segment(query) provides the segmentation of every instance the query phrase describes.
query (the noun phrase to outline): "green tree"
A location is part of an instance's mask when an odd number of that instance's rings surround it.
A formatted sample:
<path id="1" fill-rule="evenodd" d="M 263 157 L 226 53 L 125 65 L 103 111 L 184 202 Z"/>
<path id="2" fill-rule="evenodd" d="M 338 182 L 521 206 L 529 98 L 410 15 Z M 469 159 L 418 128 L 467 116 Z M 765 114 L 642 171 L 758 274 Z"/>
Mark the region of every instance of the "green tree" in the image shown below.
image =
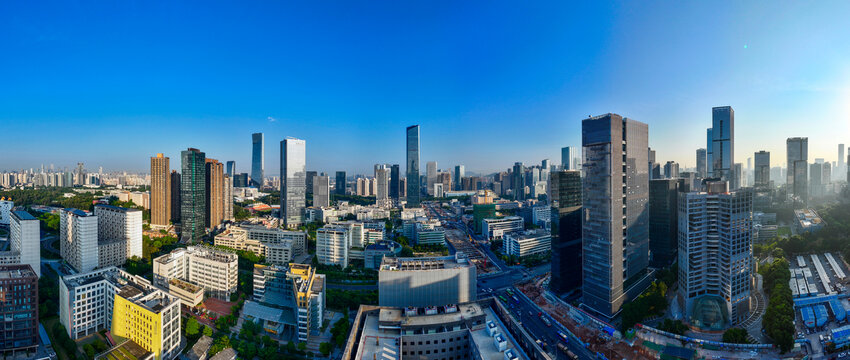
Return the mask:
<path id="1" fill-rule="evenodd" d="M 731 328 L 724 332 L 722 339 L 723 342 L 732 343 L 745 344 L 749 343 L 748 337 L 748 333 L 744 329 L 738 328 Z"/>
<path id="2" fill-rule="evenodd" d="M 187 337 L 194 337 L 198 335 L 200 331 L 200 325 L 198 321 L 193 317 L 191 317 L 186 321 L 185 332 Z"/>
<path id="3" fill-rule="evenodd" d="M 304 351 L 306 350 L 307 346 L 308 345 L 304 342 L 299 342 L 297 346 L 298 350 L 303 352 Z"/>
<path id="4" fill-rule="evenodd" d="M 93 359 L 95 354 L 95 352 L 94 347 L 90 344 L 85 344 L 83 347 L 83 349 L 86 355 L 89 359 Z"/>
<path id="5" fill-rule="evenodd" d="M 319 349 L 320 353 L 324 356 L 328 356 L 330 353 L 332 349 L 332 347 L 331 343 L 325 342 L 324 342 L 320 344 Z"/>
<path id="6" fill-rule="evenodd" d="M 211 337 L 213 334 L 213 329 L 208 326 L 204 326 L 203 330 L 203 334 Z"/>

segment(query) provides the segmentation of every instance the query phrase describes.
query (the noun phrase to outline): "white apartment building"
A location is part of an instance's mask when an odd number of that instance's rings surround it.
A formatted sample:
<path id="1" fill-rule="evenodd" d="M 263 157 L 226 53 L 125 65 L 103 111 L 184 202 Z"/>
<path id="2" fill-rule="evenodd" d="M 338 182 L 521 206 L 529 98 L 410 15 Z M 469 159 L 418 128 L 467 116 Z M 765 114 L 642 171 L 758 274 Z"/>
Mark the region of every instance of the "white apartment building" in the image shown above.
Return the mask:
<path id="1" fill-rule="evenodd" d="M 340 226 L 327 226 L 317 230 L 316 239 L 317 237 L 317 248 L 316 253 L 319 263 L 326 265 L 339 265 L 343 268 L 347 267 L 349 262 L 349 250 L 351 242 L 351 238 L 348 229 Z"/>
<path id="2" fill-rule="evenodd" d="M 168 288 L 168 280 L 176 278 L 203 287 L 207 296 L 227 301 L 232 293 L 236 292 L 238 283 L 238 256 L 234 253 L 203 246 L 190 246 L 186 248 L 176 249 L 169 253 L 153 259 L 154 285 L 163 288 Z"/>
<path id="3" fill-rule="evenodd" d="M 67 208 L 60 210 L 60 252 L 61 256 L 72 268 L 78 272 L 83 273 L 91 271 L 98 267 L 99 262 L 98 259 L 99 254 L 98 245 L 98 220 L 96 216 L 78 209 Z"/>
<path id="4" fill-rule="evenodd" d="M 688 316 L 691 324 L 707 329 L 723 329 L 740 324 L 749 317 L 750 299 L 753 225 L 752 218 L 752 195 L 750 191 L 727 192 L 726 182 L 707 183 L 708 192 L 680 194 L 679 201 L 678 247 L 680 303 Z"/>
<path id="5" fill-rule="evenodd" d="M 524 229 L 524 222 L 522 217 L 516 216 L 509 216 L 501 218 L 493 218 L 483 219 L 482 224 L 482 233 L 485 238 L 492 240 L 497 239 L 501 239 L 505 233 L 516 231 L 520 231 Z"/>
<path id="6" fill-rule="evenodd" d="M 98 231 L 98 267 L 103 268 L 111 266 L 122 266 L 128 258 L 135 256 L 141 258 L 143 254 L 142 225 L 142 210 L 106 205 L 95 205 L 93 214 L 97 217 Z"/>
<path id="7" fill-rule="evenodd" d="M 503 253 L 507 255 L 513 255 L 521 258 L 526 256 L 545 253 L 551 251 L 551 233 L 544 229 L 537 229 L 506 233 L 503 236 Z"/>
<path id="8" fill-rule="evenodd" d="M 365 246 L 365 240 L 364 238 L 365 234 L 364 223 L 357 221 L 350 220 L 348 221 L 333 221 L 328 224 L 334 227 L 341 227 L 347 229 L 349 240 L 349 247 L 361 248 Z"/>
<path id="9" fill-rule="evenodd" d="M 41 277 L 40 256 L 40 224 L 38 219 L 34 217 L 26 211 L 13 211 L 10 216 L 11 220 L 10 225 L 10 252 L 18 255 L 18 263 L 30 265 L 37 275 Z"/>
<path id="10" fill-rule="evenodd" d="M 180 345 L 180 300 L 152 286 L 149 281 L 139 276 L 134 276 L 113 266 L 89 272 L 61 277 L 59 282 L 60 292 L 59 297 L 60 323 L 64 326 L 70 338 L 76 340 L 95 333 L 103 329 L 121 333 L 145 334 L 148 341 L 141 341 L 138 337 L 132 340 L 147 350 L 155 353 L 157 359 L 173 359 L 178 355 L 177 351 Z M 126 316 L 129 312 L 147 316 Z M 115 311 L 123 316 L 113 316 Z"/>
<path id="11" fill-rule="evenodd" d="M 4 198 L 0 198 L 0 225 L 9 225 L 10 223 L 11 210 L 14 206 L 14 204 L 11 200 L 7 200 Z"/>

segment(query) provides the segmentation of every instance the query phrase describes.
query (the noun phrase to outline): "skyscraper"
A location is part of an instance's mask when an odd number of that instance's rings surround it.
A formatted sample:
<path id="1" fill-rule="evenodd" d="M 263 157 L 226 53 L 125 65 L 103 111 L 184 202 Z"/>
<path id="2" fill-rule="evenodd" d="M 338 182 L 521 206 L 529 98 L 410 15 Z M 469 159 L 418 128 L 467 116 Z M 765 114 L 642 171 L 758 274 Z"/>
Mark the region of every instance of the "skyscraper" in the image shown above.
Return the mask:
<path id="1" fill-rule="evenodd" d="M 233 178 L 235 173 L 236 173 L 235 165 L 235 161 L 230 160 L 232 161 L 226 161 L 226 173 L 231 179 Z"/>
<path id="2" fill-rule="evenodd" d="M 697 176 L 700 178 L 706 178 L 707 174 L 707 169 L 706 165 L 707 157 L 707 150 L 704 148 L 700 148 L 696 150 L 696 164 Z"/>
<path id="3" fill-rule="evenodd" d="M 757 187 L 766 187 L 770 185 L 770 153 L 766 151 L 762 150 L 754 154 L 755 161 L 754 178 L 754 185 Z"/>
<path id="4" fill-rule="evenodd" d="M 251 185 L 261 189 L 263 184 L 264 174 L 264 137 L 263 133 L 252 133 L 252 156 L 251 179 Z"/>
<path id="5" fill-rule="evenodd" d="M 615 316 L 628 296 L 634 296 L 630 290 L 644 285 L 644 281 L 637 281 L 628 289 L 624 289 L 625 281 L 643 272 L 648 265 L 649 248 L 648 233 L 648 148 L 648 125 L 611 113 L 582 120 L 582 142 L 584 158 L 582 184 L 582 234 L 583 304 L 607 317 Z M 623 189 L 616 192 L 611 189 Z"/>
<path id="6" fill-rule="evenodd" d="M 838 179 L 845 170 L 845 156 L 844 158 L 845 149 L 844 144 L 838 144 L 838 163 L 837 167 L 835 170 L 836 179 L 837 177 Z"/>
<path id="7" fill-rule="evenodd" d="M 346 195 L 346 171 L 337 171 L 335 178 L 335 186 L 334 193 L 338 195 Z"/>
<path id="8" fill-rule="evenodd" d="M 577 148 L 569 146 L 561 148 L 561 152 L 562 162 L 561 160 L 562 169 L 567 170 L 580 170 L 576 168 L 576 161 L 575 159 L 578 155 Z"/>
<path id="9" fill-rule="evenodd" d="M 552 214 L 551 243 L 552 256 L 551 263 L 551 277 L 550 286 L 555 293 L 560 294 L 571 292 L 578 293 L 582 283 L 581 273 L 582 255 L 582 233 L 581 222 L 582 188 L 581 172 L 577 170 L 551 171 L 549 183 L 552 203 L 551 214 Z"/>
<path id="10" fill-rule="evenodd" d="M 515 200 L 525 200 L 525 187 L 526 183 L 525 176 L 525 168 L 522 162 L 516 162 L 513 167 L 512 178 L 513 176 L 512 183 L 513 187 L 512 190 Z"/>
<path id="11" fill-rule="evenodd" d="M 648 147 L 648 164 L 649 178 L 652 179 L 661 178 L 661 171 L 660 168 L 657 175 L 654 171 L 657 165 L 656 163 L 656 151 Z"/>
<path id="12" fill-rule="evenodd" d="M 40 221 L 25 211 L 12 211 L 10 215 L 9 238 L 10 249 L 12 253 L 18 253 L 20 260 L 20 264 L 26 264 L 31 266 L 38 276 L 41 276 L 40 239 Z"/>
<path id="13" fill-rule="evenodd" d="M 786 142 L 787 150 L 787 166 L 786 179 L 787 193 L 789 197 L 795 197 L 805 204 L 808 200 L 808 137 L 796 137 L 794 138 L 788 138 Z"/>
<path id="14" fill-rule="evenodd" d="M 172 170 L 170 174 L 170 208 L 171 212 L 170 215 L 170 219 L 173 224 L 179 223 L 181 218 L 181 174 L 175 171 L 177 170 Z"/>
<path id="15" fill-rule="evenodd" d="M 281 161 L 280 168 L 281 187 L 280 191 L 281 193 L 280 197 L 281 205 L 280 209 L 282 222 L 287 228 L 294 228 L 304 223 L 306 199 L 306 144 L 304 140 L 292 138 L 287 138 L 280 142 L 281 148 L 280 157 Z"/>
<path id="16" fill-rule="evenodd" d="M 676 258 L 678 235 L 678 215 L 677 204 L 679 189 L 679 179 L 656 179 L 649 182 L 649 244 L 651 255 L 651 266 L 658 268 L 666 267 L 671 264 Z"/>
<path id="17" fill-rule="evenodd" d="M 67 208 L 60 210 L 60 253 L 62 257 L 72 268 L 78 272 L 87 272 L 95 269 L 98 265 L 98 220 L 96 216 L 77 209 Z"/>
<path id="18" fill-rule="evenodd" d="M 454 190 L 455 190 L 459 191 L 464 189 L 461 188 L 463 187 L 462 180 L 465 176 L 465 166 L 463 165 L 456 165 L 455 168 L 453 184 Z"/>
<path id="19" fill-rule="evenodd" d="M 426 163 L 426 179 L 427 193 L 432 196 L 434 195 L 434 185 L 437 181 L 437 161 L 430 161 Z"/>
<path id="20" fill-rule="evenodd" d="M 395 202 L 398 202 L 400 197 L 400 168 L 398 164 L 392 164 L 390 173 L 389 190 L 389 198 Z"/>
<path id="21" fill-rule="evenodd" d="M 541 162 L 541 171 L 544 170 L 550 171 L 550 160 L 548 159 L 543 159 Z M 548 181 L 548 177 L 543 180 L 544 181 Z"/>
<path id="22" fill-rule="evenodd" d="M 169 157 L 164 157 L 162 153 L 158 153 L 156 157 L 151 157 L 151 189 L 150 204 L 151 216 L 150 221 L 151 225 L 168 226 L 171 216 L 171 183 Z"/>
<path id="23" fill-rule="evenodd" d="M 707 136 L 706 147 L 707 151 L 706 156 L 706 178 L 714 177 L 713 162 L 713 128 L 708 128 L 706 132 Z"/>
<path id="24" fill-rule="evenodd" d="M 182 166 L 180 187 L 181 215 L 181 242 L 186 243 L 193 243 L 201 240 L 205 234 L 206 196 L 206 178 L 205 153 L 201 152 L 198 149 L 190 148 L 181 152 L 181 158 Z"/>
<path id="25" fill-rule="evenodd" d="M 330 188 L 329 177 L 324 175 L 319 176 L 315 176 L 313 179 L 313 207 L 326 207 L 330 206 Z"/>
<path id="26" fill-rule="evenodd" d="M 665 165 L 664 166 L 664 174 L 667 179 L 675 179 L 679 177 L 679 164 L 673 161 L 667 161 Z"/>
<path id="27" fill-rule="evenodd" d="M 419 125 L 414 125 L 406 128 L 406 146 L 407 172 L 406 176 L 407 188 L 407 207 L 420 207 L 420 178 L 419 174 L 420 170 L 419 145 Z"/>
<path id="28" fill-rule="evenodd" d="M 223 164 L 217 160 L 207 158 L 205 161 L 205 185 L 206 189 L 205 194 L 205 226 L 209 228 L 214 228 L 220 225 L 224 217 L 224 179 Z"/>
<path id="29" fill-rule="evenodd" d="M 679 240 L 679 297 L 691 324 L 707 330 L 719 330 L 734 326 L 747 319 L 749 312 L 753 228 L 752 217 L 752 193 L 748 190 L 728 192 L 726 182 L 710 182 L 706 184 L 707 192 L 682 194 L 679 209 Z"/>
<path id="30" fill-rule="evenodd" d="M 77 163 L 76 179 L 75 184 L 80 186 L 85 185 L 86 181 L 85 180 L 86 176 L 84 168 L 84 164 L 81 162 Z"/>
<path id="31" fill-rule="evenodd" d="M 390 169 L 385 165 L 380 165 L 375 171 L 376 193 L 376 205 L 384 207 L 388 207 L 392 205 L 389 196 L 389 181 Z"/>
<path id="32" fill-rule="evenodd" d="M 314 178 L 318 175 L 316 171 L 307 171 L 306 174 L 306 178 L 305 182 L 306 186 L 306 190 L 307 194 L 313 194 L 314 190 Z"/>
<path id="33" fill-rule="evenodd" d="M 713 162 L 712 166 L 714 177 L 718 177 L 724 180 L 732 181 L 735 161 L 734 160 L 734 111 L 730 106 L 712 107 L 712 119 L 713 123 L 712 132 L 712 158 Z"/>
<path id="34" fill-rule="evenodd" d="M 226 221 L 231 221 L 235 220 L 233 210 L 233 178 L 230 176 L 225 174 L 223 177 L 223 215 L 222 219 Z"/>

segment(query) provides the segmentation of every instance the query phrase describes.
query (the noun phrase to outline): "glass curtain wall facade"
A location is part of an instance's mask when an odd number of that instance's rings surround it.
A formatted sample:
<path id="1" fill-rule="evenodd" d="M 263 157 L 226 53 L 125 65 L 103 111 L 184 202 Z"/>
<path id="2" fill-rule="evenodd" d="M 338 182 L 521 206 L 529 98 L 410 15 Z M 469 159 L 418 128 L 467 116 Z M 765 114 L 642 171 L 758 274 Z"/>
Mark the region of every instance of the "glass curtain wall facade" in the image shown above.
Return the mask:
<path id="1" fill-rule="evenodd" d="M 296 228 L 304 223 L 304 216 L 306 201 L 306 144 L 304 140 L 288 138 L 281 141 L 280 166 L 281 172 L 280 176 L 281 180 L 280 198 L 281 203 L 280 210 L 282 223 L 288 228 Z"/>
<path id="2" fill-rule="evenodd" d="M 201 152 L 198 149 L 190 148 L 181 152 L 181 159 L 182 167 L 180 187 L 181 217 L 181 241 L 185 243 L 193 243 L 201 240 L 205 233 L 205 224 L 206 188 L 205 184 L 206 176 L 205 161 L 206 163 L 205 153 Z"/>
<path id="3" fill-rule="evenodd" d="M 264 133 L 254 133 L 252 136 L 252 154 L 251 181 L 251 185 L 258 188 L 261 188 L 263 184 L 264 174 Z"/>
<path id="4" fill-rule="evenodd" d="M 419 151 L 420 147 L 419 138 L 419 125 L 413 125 L 406 128 L 406 148 L 407 172 L 406 176 L 407 188 L 407 207 L 420 207 L 420 195 L 421 191 L 420 186 L 420 158 Z"/>
<path id="5" fill-rule="evenodd" d="M 730 106 L 712 107 L 712 119 L 713 123 L 712 132 L 712 162 L 713 176 L 723 180 L 733 182 L 734 178 L 733 174 L 734 168 L 734 111 Z"/>

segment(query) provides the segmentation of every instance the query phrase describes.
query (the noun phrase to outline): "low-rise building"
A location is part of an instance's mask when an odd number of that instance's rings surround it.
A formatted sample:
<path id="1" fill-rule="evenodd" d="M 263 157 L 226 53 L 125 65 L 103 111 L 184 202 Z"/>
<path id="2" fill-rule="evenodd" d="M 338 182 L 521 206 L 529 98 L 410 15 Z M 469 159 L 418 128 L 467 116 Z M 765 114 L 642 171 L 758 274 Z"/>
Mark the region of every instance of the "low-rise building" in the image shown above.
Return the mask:
<path id="1" fill-rule="evenodd" d="M 496 218 L 487 218 L 482 221 L 482 233 L 485 238 L 492 240 L 501 239 L 504 234 L 509 232 L 520 231 L 524 229 L 524 222 L 522 217 L 516 216 L 506 216 L 508 217 Z"/>
<path id="2" fill-rule="evenodd" d="M 59 301 L 60 321 L 65 327 L 71 339 L 79 339 L 107 328 L 115 336 L 128 339 L 145 350 L 153 353 L 156 360 L 173 359 L 177 357 L 180 344 L 180 303 L 179 299 L 156 288 L 145 279 L 139 276 L 134 276 L 113 266 L 89 272 L 66 276 L 60 279 L 60 297 Z"/>
<path id="3" fill-rule="evenodd" d="M 818 231 L 827 225 L 826 224 L 814 209 L 800 209 L 798 210 L 794 210 L 795 218 L 793 225 L 798 233 L 803 233 L 808 232 L 810 233 Z"/>
<path id="4" fill-rule="evenodd" d="M 203 287 L 206 296 L 228 301 L 231 294 L 236 293 L 238 282 L 238 257 L 235 253 L 204 246 L 188 246 L 190 247 L 176 249 L 169 253 L 153 259 L 154 284 L 161 288 L 168 288 L 170 279 L 178 279 Z"/>
<path id="5" fill-rule="evenodd" d="M 513 232 L 504 234 L 503 239 L 503 251 L 505 255 L 513 255 L 521 258 L 526 256 L 546 253 L 551 251 L 551 234 L 548 230 L 542 229 L 529 230 Z"/>
<path id="6" fill-rule="evenodd" d="M 325 294 L 325 275 L 316 273 L 316 269 L 307 264 L 290 263 L 288 267 L 273 265 L 254 265 L 254 282 L 253 301 L 246 302 L 243 314 L 245 318 L 262 324 L 266 332 L 275 335 L 285 332 L 288 327 L 293 329 L 299 341 L 306 341 L 311 331 L 318 331 L 322 325 L 326 303 Z"/>
<path id="7" fill-rule="evenodd" d="M 453 304 L 477 300 L 476 268 L 461 251 L 452 256 L 440 257 L 404 258 L 384 257 L 379 270 L 378 292 L 379 296 L 379 306 L 416 306 L 420 307 Z"/>
<path id="8" fill-rule="evenodd" d="M 172 295 L 180 299 L 183 305 L 190 307 L 194 307 L 203 302 L 204 296 L 204 289 L 201 287 L 191 283 L 175 278 L 168 280 L 168 286 L 165 290 Z"/>
<path id="9" fill-rule="evenodd" d="M 288 231 L 277 228 L 258 225 L 243 225 L 239 226 L 232 226 L 214 238 L 214 245 L 222 246 L 237 250 L 243 250 L 252 252 L 257 255 L 265 257 L 266 261 L 273 264 L 287 264 L 295 257 L 306 253 L 306 232 L 300 231 Z"/>
<path id="10" fill-rule="evenodd" d="M 364 267 L 371 269 L 378 269 L 383 260 L 384 257 L 389 256 L 396 256 L 400 253 L 402 246 L 396 242 L 388 240 L 383 240 L 373 244 L 367 245 L 364 251 Z"/>

